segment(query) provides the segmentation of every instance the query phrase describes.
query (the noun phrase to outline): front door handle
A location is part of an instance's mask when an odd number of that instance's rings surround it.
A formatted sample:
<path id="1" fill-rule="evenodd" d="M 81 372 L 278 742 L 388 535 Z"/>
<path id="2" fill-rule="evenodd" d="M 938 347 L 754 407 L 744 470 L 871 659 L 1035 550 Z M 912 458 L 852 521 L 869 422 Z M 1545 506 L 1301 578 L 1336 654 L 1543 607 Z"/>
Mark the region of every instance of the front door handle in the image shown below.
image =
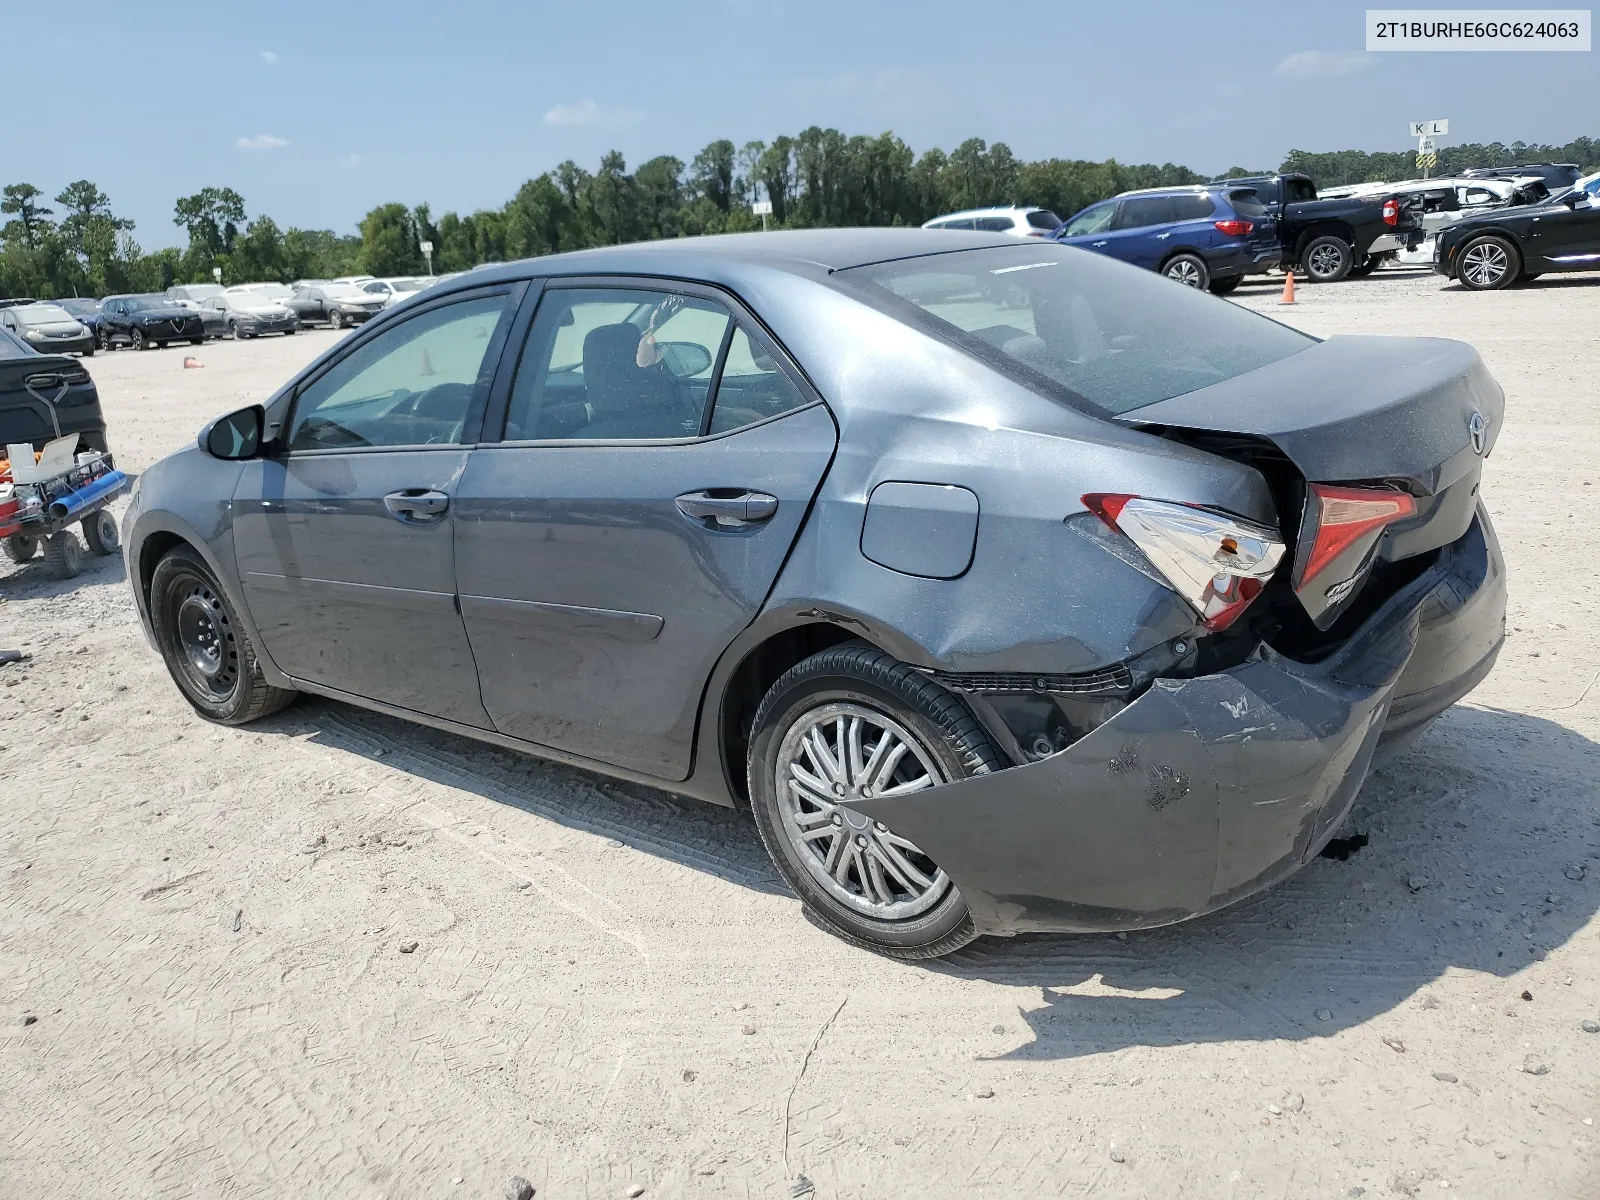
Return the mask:
<path id="1" fill-rule="evenodd" d="M 427 523 L 443 515 L 448 509 L 449 497 L 446 493 L 428 489 L 407 489 L 385 495 L 382 501 L 391 514 L 404 523 Z"/>
<path id="2" fill-rule="evenodd" d="M 1101 247 L 1106 245 L 1109 243 L 1105 240 L 1096 241 L 1090 244 L 1093 246 L 1096 247 Z"/>
<path id="3" fill-rule="evenodd" d="M 710 491 L 689 492 L 676 498 L 676 505 L 682 513 L 693 520 L 710 522 L 709 526 L 736 527 L 762 523 L 772 518 L 778 510 L 778 499 L 765 493 L 727 489 L 715 489 Z"/>

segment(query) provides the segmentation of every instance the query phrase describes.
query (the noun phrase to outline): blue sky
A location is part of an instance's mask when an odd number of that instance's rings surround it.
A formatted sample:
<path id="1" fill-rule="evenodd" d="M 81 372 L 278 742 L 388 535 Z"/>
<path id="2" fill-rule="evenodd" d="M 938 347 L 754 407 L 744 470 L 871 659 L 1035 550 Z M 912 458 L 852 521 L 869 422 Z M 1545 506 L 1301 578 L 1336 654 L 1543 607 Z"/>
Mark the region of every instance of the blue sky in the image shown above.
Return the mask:
<path id="1" fill-rule="evenodd" d="M 59 5 L 9 4 L 2 32 L 10 117 L 0 127 L 0 182 L 29 181 L 53 195 L 68 181 L 87 176 L 105 189 L 147 250 L 181 240 L 171 218 L 174 198 L 208 185 L 235 187 L 251 212 L 289 224 L 351 232 L 366 210 L 390 199 L 461 211 L 502 204 L 522 181 L 570 157 L 592 170 L 603 151 L 620 148 L 631 166 L 659 152 L 687 159 L 711 139 L 765 140 L 815 124 L 871 135 L 890 128 L 919 151 L 976 136 L 1007 142 L 1018 156 L 1173 161 L 1201 170 L 1275 164 L 1288 149 L 1402 148 L 1408 120 L 1448 117 L 1453 140 L 1561 142 L 1600 134 L 1600 75 L 1592 53 L 1364 54 L 1363 4 L 1116 3 L 1098 4 L 692 0 L 592 3 L 196 3 L 125 6 L 91 1 L 75 6 L 70 29 Z"/>

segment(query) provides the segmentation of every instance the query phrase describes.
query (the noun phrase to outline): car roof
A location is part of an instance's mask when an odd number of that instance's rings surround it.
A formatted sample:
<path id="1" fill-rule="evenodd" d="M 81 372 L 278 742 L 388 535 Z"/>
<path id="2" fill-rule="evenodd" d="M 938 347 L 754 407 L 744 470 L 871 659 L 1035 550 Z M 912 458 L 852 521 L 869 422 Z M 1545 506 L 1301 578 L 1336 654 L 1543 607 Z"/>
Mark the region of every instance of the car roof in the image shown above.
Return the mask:
<path id="1" fill-rule="evenodd" d="M 1173 185 L 1151 188 L 1129 190 L 1117 194 L 1117 198 L 1133 196 L 1185 194 L 1199 194 L 1209 192 L 1217 184 L 1195 184 L 1193 185 Z"/>
<path id="2" fill-rule="evenodd" d="M 641 242 L 576 251 L 502 264 L 488 264 L 459 278 L 460 286 L 477 286 L 490 281 L 540 275 L 625 274 L 719 278 L 718 263 L 766 267 L 811 277 L 875 263 L 985 247 L 1016 247 L 1021 240 L 1009 234 L 938 229 L 869 227 L 741 233 Z"/>
<path id="3" fill-rule="evenodd" d="M 1008 206 L 995 206 L 944 213 L 929 219 L 935 221 L 984 216 L 1017 216 L 1036 211 L 1044 211 L 1043 206 L 1025 205 L 1010 205 Z"/>

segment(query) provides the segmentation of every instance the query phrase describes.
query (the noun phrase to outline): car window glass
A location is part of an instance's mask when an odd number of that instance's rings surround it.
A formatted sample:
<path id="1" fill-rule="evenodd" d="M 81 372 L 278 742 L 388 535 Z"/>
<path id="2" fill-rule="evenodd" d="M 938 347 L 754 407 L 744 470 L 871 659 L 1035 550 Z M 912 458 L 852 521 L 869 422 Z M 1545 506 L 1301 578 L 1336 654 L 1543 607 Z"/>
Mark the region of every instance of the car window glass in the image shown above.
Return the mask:
<path id="1" fill-rule="evenodd" d="M 1169 211 L 1168 220 L 1181 221 L 1204 219 L 1213 216 L 1216 210 L 1214 203 L 1209 195 L 1202 193 L 1173 195 L 1167 198 Z"/>
<path id="2" fill-rule="evenodd" d="M 542 298 L 518 370 L 508 410 L 506 439 L 672 439 L 699 436 L 716 361 L 732 319 L 724 306 L 696 297 L 649 289 L 553 289 Z"/>
<path id="3" fill-rule="evenodd" d="M 1163 223 L 1169 220 L 1168 213 L 1169 203 L 1167 197 L 1140 197 L 1123 201 L 1114 226 L 1117 230 L 1140 228 Z"/>
<path id="4" fill-rule="evenodd" d="M 1256 189 L 1242 189 L 1228 193 L 1229 203 L 1241 217 L 1255 219 L 1263 217 L 1267 214 L 1267 209 Z"/>
<path id="5" fill-rule="evenodd" d="M 288 445 L 290 451 L 357 447 L 451 444 L 459 441 L 472 406 L 486 388 L 495 363 L 485 358 L 499 322 L 507 318 L 508 297 L 502 295 L 461 301 L 419 314 L 360 344 L 304 390 L 297 399 Z"/>
<path id="6" fill-rule="evenodd" d="M 1295 179 L 1286 181 L 1285 189 L 1288 202 L 1312 201 L 1317 199 L 1316 189 L 1310 181 L 1306 180 Z"/>
<path id="7" fill-rule="evenodd" d="M 1035 228 L 1046 230 L 1053 230 L 1061 224 L 1060 218 L 1054 213 L 1048 210 L 1037 210 L 1027 214 L 1027 222 Z"/>
<path id="8" fill-rule="evenodd" d="M 725 364 L 717 385 L 709 433 L 722 433 L 802 407 L 811 401 L 781 369 L 763 344 L 750 336 L 743 327 L 736 327 L 730 342 Z"/>
<path id="9" fill-rule="evenodd" d="M 1067 236 L 1083 235 L 1101 232 L 1108 229 L 1117 207 L 1114 201 L 1089 208 L 1078 214 L 1068 223 L 1064 231 Z"/>
<path id="10" fill-rule="evenodd" d="M 974 224 L 975 229 L 982 231 L 1001 232 L 1010 232 L 1013 227 L 1013 220 L 1009 217 L 988 217 L 975 219 Z"/>
<path id="11" fill-rule="evenodd" d="M 847 269 L 833 276 L 841 285 L 866 284 L 859 294 L 890 314 L 928 330 L 1042 392 L 1085 400 L 1106 412 L 1120 413 L 1217 383 L 1287 357 L 1316 344 L 1312 338 L 1232 304 L 1220 304 L 1196 289 L 1163 286 L 1165 280 L 1093 253 L 1051 243 L 1033 243 L 1017 250 L 982 249 Z"/>

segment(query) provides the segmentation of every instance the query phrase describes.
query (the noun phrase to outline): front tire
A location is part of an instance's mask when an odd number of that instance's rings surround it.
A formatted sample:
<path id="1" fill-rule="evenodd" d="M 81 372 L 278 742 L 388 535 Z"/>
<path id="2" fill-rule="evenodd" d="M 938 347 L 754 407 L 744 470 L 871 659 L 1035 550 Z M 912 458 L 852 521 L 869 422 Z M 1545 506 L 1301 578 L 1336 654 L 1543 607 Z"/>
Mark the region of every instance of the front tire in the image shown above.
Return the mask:
<path id="1" fill-rule="evenodd" d="M 1208 289 L 1211 281 L 1209 269 L 1203 258 L 1189 253 L 1181 253 L 1174 256 L 1162 266 L 1162 275 L 1183 285 L 1202 290 Z"/>
<path id="2" fill-rule="evenodd" d="M 203 559 L 189 547 L 179 547 L 160 559 L 151 578 L 149 609 L 158 644 L 169 671 L 182 694 L 203 718 L 225 725 L 242 725 L 281 709 L 293 701 L 298 693 L 267 684 L 255 652 L 232 606 Z"/>
<path id="3" fill-rule="evenodd" d="M 148 350 L 151 344 L 142 330 L 135 328 L 131 331 L 130 338 L 130 344 L 132 349 L 140 351 Z"/>
<path id="4" fill-rule="evenodd" d="M 1332 235 L 1323 235 L 1312 240 L 1305 248 L 1301 256 L 1301 261 L 1308 279 L 1316 283 L 1332 283 L 1341 281 L 1349 276 L 1354 266 L 1354 255 L 1352 246 L 1340 237 Z"/>
<path id="5" fill-rule="evenodd" d="M 756 713 L 747 765 L 753 816 L 768 854 L 816 923 L 848 942 L 891 957 L 915 961 L 949 954 L 977 936 L 966 904 L 952 880 L 914 844 L 879 823 L 834 803 L 840 798 L 907 793 L 1002 768 L 1002 760 L 968 709 L 955 697 L 924 676 L 875 647 L 852 642 L 824 650 L 792 668 L 771 687 Z"/>
<path id="6" fill-rule="evenodd" d="M 81 352 L 81 356 L 86 358 L 95 356 L 96 348 L 92 343 Z"/>
<path id="7" fill-rule="evenodd" d="M 1462 247 L 1456 266 L 1456 277 L 1469 290 L 1498 290 L 1515 281 L 1521 270 L 1521 259 L 1516 247 L 1505 238 L 1495 235 L 1488 235 L 1472 240 Z"/>
<path id="8" fill-rule="evenodd" d="M 330 326 L 334 330 L 340 330 L 344 328 L 345 322 L 343 314 L 339 310 L 335 310 L 329 314 L 328 318 Z"/>

